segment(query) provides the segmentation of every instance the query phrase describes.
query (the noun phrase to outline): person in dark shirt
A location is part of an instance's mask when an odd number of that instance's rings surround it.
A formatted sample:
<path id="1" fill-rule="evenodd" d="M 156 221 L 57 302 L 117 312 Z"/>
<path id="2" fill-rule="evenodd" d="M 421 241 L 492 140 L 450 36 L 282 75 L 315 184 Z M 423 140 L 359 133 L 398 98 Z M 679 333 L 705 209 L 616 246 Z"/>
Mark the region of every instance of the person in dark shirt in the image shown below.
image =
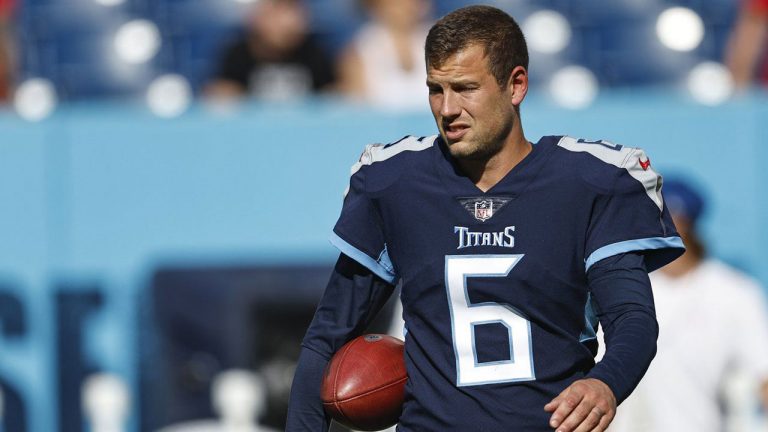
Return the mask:
<path id="1" fill-rule="evenodd" d="M 307 12 L 300 0 L 262 0 L 256 5 L 251 18 L 247 35 L 227 48 L 218 67 L 215 77 L 205 90 L 206 95 L 213 98 L 230 98 L 250 95 L 265 100 L 287 100 L 299 98 L 328 89 L 335 81 L 334 64 L 332 59 L 309 32 Z"/>

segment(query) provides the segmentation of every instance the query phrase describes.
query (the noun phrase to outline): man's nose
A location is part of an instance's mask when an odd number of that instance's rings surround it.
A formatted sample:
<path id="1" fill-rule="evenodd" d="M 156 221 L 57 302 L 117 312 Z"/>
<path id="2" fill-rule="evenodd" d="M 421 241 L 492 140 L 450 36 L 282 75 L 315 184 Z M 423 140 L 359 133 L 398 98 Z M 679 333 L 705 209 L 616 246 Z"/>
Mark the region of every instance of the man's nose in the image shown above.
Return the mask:
<path id="1" fill-rule="evenodd" d="M 452 118 L 458 116 L 461 112 L 460 105 L 458 99 L 458 95 L 454 92 L 450 91 L 446 91 L 443 95 L 442 103 L 440 109 L 440 113 L 442 117 Z"/>

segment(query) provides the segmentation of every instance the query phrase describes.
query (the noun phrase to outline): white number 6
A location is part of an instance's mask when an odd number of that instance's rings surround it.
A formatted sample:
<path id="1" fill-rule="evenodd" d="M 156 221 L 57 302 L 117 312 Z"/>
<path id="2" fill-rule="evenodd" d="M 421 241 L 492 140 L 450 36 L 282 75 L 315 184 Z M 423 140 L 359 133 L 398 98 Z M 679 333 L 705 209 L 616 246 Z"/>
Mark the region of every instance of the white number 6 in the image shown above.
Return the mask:
<path id="1" fill-rule="evenodd" d="M 491 302 L 470 304 L 467 288 L 467 279 L 471 277 L 506 277 L 515 265 L 522 259 L 523 254 L 517 255 L 468 255 L 446 256 L 445 265 L 447 292 L 452 321 L 452 334 L 457 367 L 457 386 L 466 386 L 515 381 L 527 381 L 535 379 L 533 364 L 530 328 L 530 322 L 507 305 Z M 509 332 L 510 360 L 479 363 L 477 359 L 474 334 L 474 325 L 499 323 L 505 326 Z"/>

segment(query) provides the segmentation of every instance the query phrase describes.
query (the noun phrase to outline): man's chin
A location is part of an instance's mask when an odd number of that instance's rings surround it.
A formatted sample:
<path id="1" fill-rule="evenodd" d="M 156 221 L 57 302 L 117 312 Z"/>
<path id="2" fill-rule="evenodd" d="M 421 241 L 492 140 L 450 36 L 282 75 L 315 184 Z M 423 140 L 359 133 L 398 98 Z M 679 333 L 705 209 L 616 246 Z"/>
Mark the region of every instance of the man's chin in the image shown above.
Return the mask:
<path id="1" fill-rule="evenodd" d="M 450 153 L 454 158 L 465 159 L 474 159 L 478 158 L 478 150 L 469 143 L 460 140 L 452 143 L 446 140 L 447 145 Z"/>
<path id="2" fill-rule="evenodd" d="M 480 148 L 477 146 L 464 141 L 459 141 L 452 144 L 448 143 L 448 150 L 453 158 L 469 161 L 486 161 L 494 155 L 497 153 L 488 148 Z"/>

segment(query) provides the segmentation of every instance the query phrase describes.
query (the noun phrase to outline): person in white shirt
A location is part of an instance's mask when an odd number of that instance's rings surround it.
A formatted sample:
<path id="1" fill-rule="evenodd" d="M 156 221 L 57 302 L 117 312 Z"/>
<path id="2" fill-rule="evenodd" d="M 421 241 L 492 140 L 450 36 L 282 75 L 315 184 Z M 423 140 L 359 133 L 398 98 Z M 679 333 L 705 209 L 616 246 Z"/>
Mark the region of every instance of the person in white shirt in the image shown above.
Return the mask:
<path id="1" fill-rule="evenodd" d="M 424 45 L 429 26 L 426 20 L 431 8 L 431 0 L 363 0 L 362 2 L 372 19 L 357 32 L 342 54 L 339 61 L 339 88 L 343 94 L 377 108 L 394 111 L 407 111 L 424 110 L 424 103 L 427 99 L 426 68 L 424 57 Z"/>
<path id="2" fill-rule="evenodd" d="M 692 185 L 683 181 L 665 179 L 663 193 L 675 224 L 687 247 L 686 253 L 675 261 L 650 275 L 655 300 L 657 317 L 660 326 L 657 355 L 636 390 L 619 408 L 615 419 L 609 430 L 613 432 L 653 431 L 698 432 L 716 432 L 726 430 L 726 418 L 723 412 L 723 396 L 729 377 L 735 374 L 745 377 L 746 386 L 755 396 L 746 398 L 752 404 L 752 412 L 759 412 L 759 401 L 768 408 L 768 316 L 764 292 L 755 280 L 722 262 L 707 256 L 705 248 L 697 232 L 697 223 L 704 207 L 704 198 Z M 744 431 L 767 430 L 754 419 L 742 422 L 738 429 Z M 727 429 L 735 432 L 734 422 Z"/>

